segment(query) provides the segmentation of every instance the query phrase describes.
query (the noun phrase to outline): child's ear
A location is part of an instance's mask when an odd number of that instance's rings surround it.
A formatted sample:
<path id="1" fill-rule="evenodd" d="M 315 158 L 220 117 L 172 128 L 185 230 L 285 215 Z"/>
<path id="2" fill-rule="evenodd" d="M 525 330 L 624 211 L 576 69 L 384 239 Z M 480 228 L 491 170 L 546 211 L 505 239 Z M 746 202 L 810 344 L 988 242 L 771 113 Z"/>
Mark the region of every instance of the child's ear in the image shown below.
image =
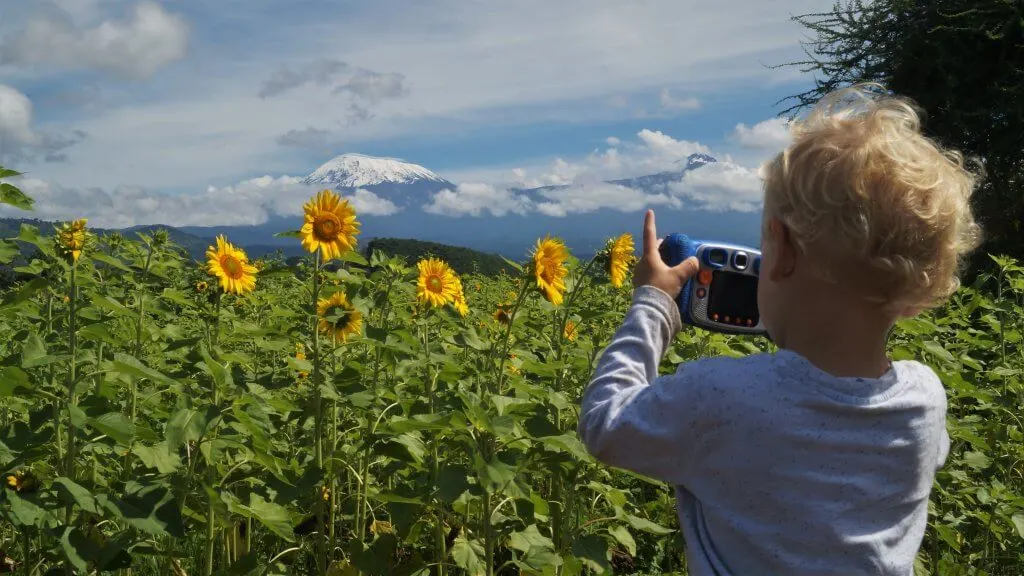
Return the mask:
<path id="1" fill-rule="evenodd" d="M 768 274 L 772 281 L 780 281 L 791 275 L 794 271 L 796 266 L 797 248 L 786 225 L 779 218 L 771 217 L 768 223 L 768 233 L 772 256 L 770 260 Z"/>

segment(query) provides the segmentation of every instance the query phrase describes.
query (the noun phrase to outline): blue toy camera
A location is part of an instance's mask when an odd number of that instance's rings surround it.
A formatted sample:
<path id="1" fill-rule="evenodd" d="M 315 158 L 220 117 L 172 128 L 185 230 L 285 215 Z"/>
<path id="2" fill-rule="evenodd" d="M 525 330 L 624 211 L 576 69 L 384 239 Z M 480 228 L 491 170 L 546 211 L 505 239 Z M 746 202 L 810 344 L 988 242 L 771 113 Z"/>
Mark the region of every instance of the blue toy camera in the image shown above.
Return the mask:
<path id="1" fill-rule="evenodd" d="M 666 236 L 660 247 L 661 258 L 670 266 L 678 265 L 691 256 L 697 256 L 701 271 L 687 282 L 677 299 L 683 322 L 717 332 L 731 334 L 765 335 L 766 331 L 761 321 L 757 301 L 757 291 L 761 254 L 759 250 L 733 244 L 695 240 L 679 233 Z"/>

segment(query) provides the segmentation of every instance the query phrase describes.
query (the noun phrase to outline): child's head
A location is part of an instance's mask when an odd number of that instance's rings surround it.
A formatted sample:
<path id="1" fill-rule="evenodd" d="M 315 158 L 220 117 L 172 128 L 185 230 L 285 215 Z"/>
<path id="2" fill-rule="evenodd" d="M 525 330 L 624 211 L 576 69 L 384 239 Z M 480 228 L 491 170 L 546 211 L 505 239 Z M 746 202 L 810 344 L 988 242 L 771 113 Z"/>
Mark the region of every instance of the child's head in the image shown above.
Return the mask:
<path id="1" fill-rule="evenodd" d="M 775 275 L 762 271 L 761 311 L 772 330 L 773 308 L 782 308 L 794 282 L 815 283 L 812 293 L 833 289 L 894 319 L 939 304 L 959 287 L 958 274 L 962 257 L 978 245 L 981 233 L 971 214 L 969 201 L 977 179 L 965 169 L 961 155 L 945 150 L 920 133 L 920 119 L 913 106 L 903 99 L 872 94 L 864 85 L 831 94 L 822 100 L 804 120 L 792 123 L 792 144 L 763 167 L 765 186 L 763 244 L 765 264 L 781 257 L 785 262 Z"/>

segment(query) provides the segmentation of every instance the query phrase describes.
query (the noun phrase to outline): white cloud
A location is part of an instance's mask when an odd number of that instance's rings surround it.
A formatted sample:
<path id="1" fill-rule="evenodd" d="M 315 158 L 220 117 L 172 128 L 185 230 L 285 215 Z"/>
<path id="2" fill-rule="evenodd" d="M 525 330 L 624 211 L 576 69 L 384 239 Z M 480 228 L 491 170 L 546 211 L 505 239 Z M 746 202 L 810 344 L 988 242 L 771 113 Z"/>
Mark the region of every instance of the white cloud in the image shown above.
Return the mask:
<path id="1" fill-rule="evenodd" d="M 763 199 L 762 182 L 757 170 L 750 169 L 727 162 L 717 162 L 708 164 L 686 173 L 681 181 L 670 186 L 671 190 L 697 207 L 715 211 L 740 211 L 747 212 L 759 210 Z"/>
<path id="2" fill-rule="evenodd" d="M 147 78 L 166 65 L 185 57 L 188 45 L 189 27 L 181 16 L 169 13 L 158 2 L 144 0 L 134 5 L 130 17 L 119 20 L 106 20 L 91 28 L 78 27 L 70 19 L 51 13 L 33 18 L 24 29 L 9 36 L 9 40 L 0 47 L 0 62 L 23 64 L 50 64 L 72 70 L 92 68 L 109 72 L 128 78 Z M 72 3 L 68 6 L 77 11 L 92 11 L 92 3 Z"/>
<path id="3" fill-rule="evenodd" d="M 85 139 L 85 132 L 75 131 L 69 134 L 61 134 L 50 132 L 41 132 L 33 126 L 34 107 L 28 97 L 12 87 L 0 84 L 0 162 L 20 163 L 34 160 L 41 155 L 46 162 L 62 162 L 68 158 L 63 151 Z"/>
<path id="4" fill-rule="evenodd" d="M 315 194 L 317 188 L 302 184 L 302 178 L 287 176 L 276 177 L 264 176 L 243 181 L 230 186 L 210 187 L 200 194 L 166 194 L 135 186 L 120 186 L 109 190 L 101 188 L 70 188 L 35 178 L 20 177 L 15 183 L 36 201 L 31 214 L 0 204 L 0 216 L 21 217 L 31 216 L 45 220 L 58 220 L 86 217 L 93 226 L 104 228 L 122 228 L 145 224 L 161 224 L 175 226 L 254 225 L 266 222 L 270 215 L 293 216 L 302 214 L 302 205 Z M 399 210 L 393 203 L 369 191 L 360 189 L 347 196 L 359 215 L 391 215 Z"/>
<path id="5" fill-rule="evenodd" d="M 715 92 L 763 86 L 786 72 L 767 69 L 764 62 L 784 62 L 799 54 L 799 28 L 788 15 L 824 9 L 823 0 L 723 0 L 701 8 L 698 19 L 689 3 L 658 2 L 637 11 L 630 5 L 608 0 L 567 0 L 555 3 L 533 0 L 495 5 L 438 0 L 403 4 L 398 11 L 389 2 L 373 3 L 364 10 L 338 12 L 319 0 L 282 12 L 271 10 L 269 2 L 176 0 L 194 21 L 195 46 L 186 63 L 157 76 L 160 86 L 111 86 L 110 105 L 97 113 L 76 112 L 91 139 L 77 147 L 72 163 L 45 173 L 46 179 L 112 188 L 126 182 L 157 188 L 195 188 L 210 182 L 230 182 L 258 169 L 296 174 L 315 161 L 308 152 L 280 150 L 277 137 L 308 126 L 331 131 L 344 124 L 344 144 L 353 151 L 372 141 L 376 148 L 406 136 L 464 134 L 478 129 L 560 122 L 618 122 L 631 115 L 632 108 L 657 96 L 670 77 L 675 98 L 710 98 Z M 414 88 L 403 97 L 383 99 L 364 122 L 326 89 L 295 89 L 263 101 L 256 95 L 272 72 L 287 64 L 293 72 L 317 58 L 335 58 L 387 74 L 404 74 L 402 85 Z M 26 54 L 40 62 L 137 72 L 154 69 L 155 55 L 181 53 L 155 48 L 167 34 L 145 36 L 155 44 L 132 55 L 130 65 L 111 63 L 115 49 L 88 42 L 103 27 L 98 18 L 128 30 L 134 18 L 111 19 L 110 9 L 123 4 L 103 1 L 91 21 L 74 27 L 56 26 L 54 39 L 43 35 L 30 42 L 44 48 Z M 7 14 L 11 2 L 25 15 L 38 0 L 0 0 L 4 6 L 3 36 L 15 47 L 27 42 L 11 28 L 30 21 Z M 394 80 L 368 80 L 362 93 L 370 98 L 403 93 Z M 0 73 L 10 84 L 17 78 L 46 78 L 29 60 L 22 68 L 4 67 Z M 97 3 L 78 0 L 84 7 Z M 610 102 L 630 108 L 603 105 Z"/>
<path id="6" fill-rule="evenodd" d="M 15 145 L 34 145 L 39 143 L 40 138 L 32 128 L 33 114 L 33 104 L 25 95 L 11 87 L 0 84 L 0 140 L 11 139 Z"/>
<path id="7" fill-rule="evenodd" d="M 348 197 L 354 209 L 359 214 L 378 216 L 385 216 L 395 214 L 401 210 L 389 200 L 380 197 L 370 191 L 363 189 L 357 189 L 354 194 Z"/>
<path id="8" fill-rule="evenodd" d="M 783 118 L 773 118 L 757 123 L 751 128 L 742 123 L 736 125 L 732 136 L 741 145 L 748 148 L 765 149 L 774 151 L 783 149 L 790 143 L 791 139 L 789 128 L 789 121 Z"/>
<path id="9" fill-rule="evenodd" d="M 529 200 L 516 194 L 509 190 L 482 183 L 465 183 L 458 186 L 456 190 L 445 189 L 435 194 L 430 203 L 423 206 L 423 210 L 428 213 L 449 216 L 480 216 L 486 213 L 499 217 L 512 213 L 519 214 L 525 214 L 530 208 Z"/>
<path id="10" fill-rule="evenodd" d="M 539 202 L 536 208 L 539 213 L 549 216 L 562 217 L 572 214 L 593 212 L 602 209 L 611 209 L 623 212 L 636 212 L 655 205 L 665 205 L 678 208 L 682 205 L 679 199 L 666 194 L 651 194 L 637 189 L 601 182 L 592 182 L 588 183 L 577 183 L 565 188 L 555 188 L 542 191 L 542 195 L 547 198 L 547 202 Z"/>
<path id="11" fill-rule="evenodd" d="M 667 163 L 672 164 L 680 162 L 692 154 L 701 153 L 708 154 L 711 150 L 706 146 L 696 142 L 675 139 L 659 131 L 652 131 L 644 128 L 637 136 L 648 149 L 650 154 L 645 164 L 652 166 L 659 163 Z"/>
<path id="12" fill-rule="evenodd" d="M 683 99 L 677 99 L 672 97 L 668 88 L 663 88 L 660 95 L 660 103 L 663 110 L 670 111 L 681 111 L 696 110 L 701 107 L 700 101 L 694 97 Z"/>
<path id="13" fill-rule="evenodd" d="M 489 171 L 480 170 L 464 174 L 491 182 L 490 193 L 509 202 L 518 201 L 532 212 L 558 217 L 604 209 L 636 212 L 650 206 L 687 207 L 721 210 L 754 211 L 759 210 L 762 198 L 761 180 L 758 171 L 735 163 L 726 155 L 718 154 L 699 142 L 679 140 L 661 132 L 645 129 L 638 132 L 636 142 L 613 139 L 614 147 L 596 151 L 583 158 L 569 161 L 562 158 L 529 167 L 502 168 Z M 688 163 L 688 156 L 699 153 L 709 155 L 720 160 L 686 172 L 681 181 L 652 185 L 646 191 L 607 182 L 672 171 L 681 171 Z M 531 193 L 539 195 L 531 201 L 522 196 L 506 196 L 509 188 L 525 189 L 542 188 Z M 482 214 L 483 210 L 458 212 L 464 197 L 454 196 L 444 198 L 451 203 L 450 212 Z M 487 205 L 487 199 L 482 199 L 480 206 Z"/>
<path id="14" fill-rule="evenodd" d="M 621 140 L 619 138 L 615 137 L 608 137 L 605 141 L 608 145 L 613 147 L 617 146 L 621 144 Z"/>

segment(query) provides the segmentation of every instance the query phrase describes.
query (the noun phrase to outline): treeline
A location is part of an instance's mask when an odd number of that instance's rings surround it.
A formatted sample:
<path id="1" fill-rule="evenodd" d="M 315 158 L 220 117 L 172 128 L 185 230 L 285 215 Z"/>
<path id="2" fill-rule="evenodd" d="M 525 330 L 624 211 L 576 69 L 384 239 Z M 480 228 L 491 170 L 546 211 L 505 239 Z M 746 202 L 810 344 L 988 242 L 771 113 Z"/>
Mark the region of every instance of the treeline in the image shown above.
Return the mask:
<path id="1" fill-rule="evenodd" d="M 515 273 L 514 269 L 498 255 L 485 253 L 467 248 L 411 239 L 379 238 L 368 242 L 364 250 L 364 256 L 368 258 L 376 250 L 390 255 L 404 257 L 411 265 L 422 258 L 435 257 L 443 259 L 459 274 L 475 273 L 490 276 L 498 275 L 503 271 L 511 274 Z"/>

